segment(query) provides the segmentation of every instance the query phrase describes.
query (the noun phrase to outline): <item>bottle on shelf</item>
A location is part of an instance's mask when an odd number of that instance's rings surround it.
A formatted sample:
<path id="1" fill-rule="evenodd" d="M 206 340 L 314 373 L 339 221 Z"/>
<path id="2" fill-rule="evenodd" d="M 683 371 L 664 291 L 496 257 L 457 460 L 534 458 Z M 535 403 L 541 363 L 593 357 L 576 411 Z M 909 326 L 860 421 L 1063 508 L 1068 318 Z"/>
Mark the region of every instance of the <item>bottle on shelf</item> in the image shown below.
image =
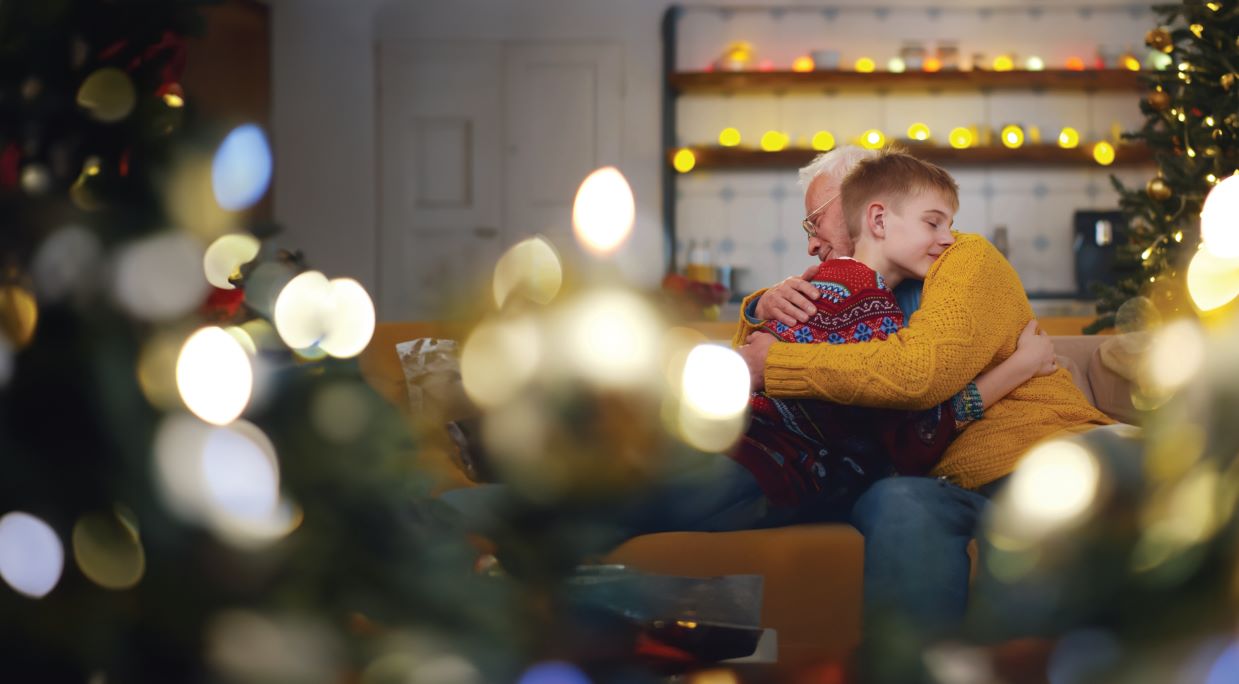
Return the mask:
<path id="1" fill-rule="evenodd" d="M 709 240 L 702 240 L 701 242 L 691 241 L 689 248 L 685 270 L 685 276 L 692 280 L 705 283 L 716 282 L 716 274 L 710 253 Z"/>

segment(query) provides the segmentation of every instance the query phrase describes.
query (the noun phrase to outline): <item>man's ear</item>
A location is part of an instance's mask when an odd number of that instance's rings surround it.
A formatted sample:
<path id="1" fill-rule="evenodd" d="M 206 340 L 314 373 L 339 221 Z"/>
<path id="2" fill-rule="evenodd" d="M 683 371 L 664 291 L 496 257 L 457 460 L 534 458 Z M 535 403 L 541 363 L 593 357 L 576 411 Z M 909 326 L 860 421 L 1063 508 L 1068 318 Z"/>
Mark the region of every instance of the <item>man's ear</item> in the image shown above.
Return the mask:
<path id="1" fill-rule="evenodd" d="M 885 238 L 885 221 L 887 210 L 884 204 L 880 201 L 873 201 L 868 204 L 866 208 L 865 227 L 873 236 L 880 238 Z"/>

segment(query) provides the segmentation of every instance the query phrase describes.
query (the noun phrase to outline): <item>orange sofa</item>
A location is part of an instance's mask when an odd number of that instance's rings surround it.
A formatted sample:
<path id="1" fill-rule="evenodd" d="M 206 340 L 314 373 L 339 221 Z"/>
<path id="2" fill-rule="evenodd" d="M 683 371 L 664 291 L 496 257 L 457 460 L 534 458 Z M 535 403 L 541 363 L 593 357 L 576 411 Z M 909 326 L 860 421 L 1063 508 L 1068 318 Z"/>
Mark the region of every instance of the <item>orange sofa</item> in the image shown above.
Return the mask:
<path id="1" fill-rule="evenodd" d="M 660 533 L 634 538 L 611 553 L 605 561 L 625 564 L 645 571 L 690 576 L 757 574 L 765 578 L 761 625 L 777 630 L 779 663 L 793 667 L 810 663 L 845 659 L 860 640 L 863 539 L 852 527 L 840 524 L 813 524 L 773 529 L 722 533 Z M 1098 348 L 1107 337 L 1056 334 L 1053 341 L 1061 362 L 1088 398 L 1104 412 L 1123 422 L 1136 422 L 1127 381 L 1102 365 Z M 378 324 L 373 340 L 359 359 L 362 376 L 380 393 L 398 407 L 407 404 L 404 376 L 394 347 L 398 342 L 423 337 L 449 337 L 459 339 L 467 330 L 449 323 L 406 322 Z M 471 485 L 456 468 L 444 465 L 440 489 Z M 713 339 L 730 338 L 731 324 L 707 323 L 696 326 Z M 1042 321 L 1043 327 L 1054 332 L 1054 321 Z M 832 581 L 820 581 L 828 572 Z"/>

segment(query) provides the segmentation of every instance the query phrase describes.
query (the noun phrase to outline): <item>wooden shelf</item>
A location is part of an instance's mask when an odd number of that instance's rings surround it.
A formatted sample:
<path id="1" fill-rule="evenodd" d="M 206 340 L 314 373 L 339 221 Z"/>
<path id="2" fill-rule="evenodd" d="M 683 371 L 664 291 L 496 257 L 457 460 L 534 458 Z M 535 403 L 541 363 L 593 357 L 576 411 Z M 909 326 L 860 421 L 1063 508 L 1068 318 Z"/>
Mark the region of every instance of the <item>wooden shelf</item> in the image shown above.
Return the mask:
<path id="1" fill-rule="evenodd" d="M 1140 78 L 1143 72 L 1114 69 L 1080 71 L 1060 70 L 998 72 L 985 70 L 893 73 L 889 72 L 820 71 L 806 72 L 779 71 L 717 72 L 677 72 L 669 75 L 669 85 L 679 94 L 710 94 L 744 92 L 814 91 L 842 89 L 861 89 L 875 91 L 920 89 L 941 90 L 1011 90 L 1139 91 L 1145 88 Z"/>
<path id="2" fill-rule="evenodd" d="M 1073 149 L 1065 149 L 1052 145 L 1026 145 L 1016 149 L 1000 147 L 977 147 L 957 149 L 904 141 L 897 141 L 913 155 L 938 164 L 956 166 L 962 165 L 1045 166 L 1100 166 L 1092 159 L 1090 147 L 1083 146 Z M 819 152 L 813 149 L 793 148 L 770 152 L 749 148 L 705 147 L 691 147 L 696 157 L 695 170 L 774 169 L 798 168 L 810 162 Z M 1118 146 L 1114 166 L 1128 166 L 1152 162 L 1152 155 L 1146 146 Z M 669 150 L 666 155 L 668 165 L 677 150 Z"/>

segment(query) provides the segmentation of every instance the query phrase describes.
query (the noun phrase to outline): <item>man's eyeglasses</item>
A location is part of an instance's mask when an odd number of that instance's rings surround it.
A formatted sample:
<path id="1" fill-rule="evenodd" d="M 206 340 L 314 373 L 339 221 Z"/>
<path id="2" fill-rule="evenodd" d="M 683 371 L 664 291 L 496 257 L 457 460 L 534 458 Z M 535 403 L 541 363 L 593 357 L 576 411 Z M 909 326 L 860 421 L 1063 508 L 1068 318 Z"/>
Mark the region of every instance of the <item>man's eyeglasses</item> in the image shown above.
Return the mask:
<path id="1" fill-rule="evenodd" d="M 812 238 L 816 237 L 816 222 L 813 218 L 821 213 L 830 203 L 839 198 L 839 193 L 831 198 L 805 216 L 802 220 L 802 227 L 808 238 Z"/>

